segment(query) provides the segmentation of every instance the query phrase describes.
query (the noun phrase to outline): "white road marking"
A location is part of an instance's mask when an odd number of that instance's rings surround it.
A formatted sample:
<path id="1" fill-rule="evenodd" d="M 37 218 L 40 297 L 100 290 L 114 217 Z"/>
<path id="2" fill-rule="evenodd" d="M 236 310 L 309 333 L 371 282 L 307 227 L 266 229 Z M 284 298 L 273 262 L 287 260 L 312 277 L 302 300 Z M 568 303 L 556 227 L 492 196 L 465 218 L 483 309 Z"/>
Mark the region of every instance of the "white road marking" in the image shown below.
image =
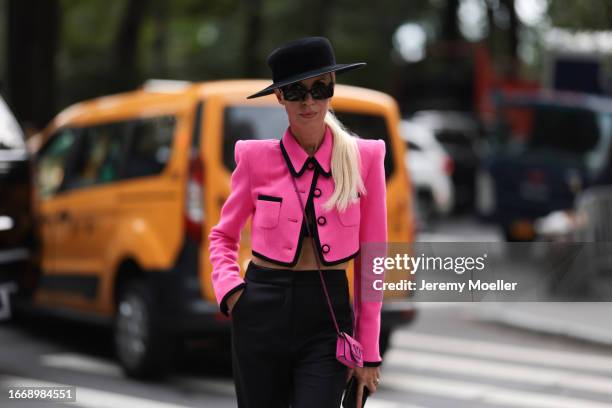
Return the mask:
<path id="1" fill-rule="evenodd" d="M 443 379 L 418 375 L 387 374 L 381 383 L 382 389 L 391 388 L 398 391 L 424 394 L 473 402 L 473 406 L 482 406 L 483 404 L 500 405 L 507 407 L 542 408 L 610 408 L 612 400 L 607 403 L 578 398 L 550 395 L 534 392 L 515 390 L 500 387 L 469 382 Z"/>
<path id="2" fill-rule="evenodd" d="M 445 336 L 398 331 L 393 334 L 393 346 L 402 348 L 432 351 L 450 354 L 466 355 L 490 359 L 505 360 L 524 363 L 584 370 L 591 370 L 612 373 L 612 357 L 599 354 L 564 351 L 557 351 L 496 343 L 478 340 L 454 338 Z"/>
<path id="3" fill-rule="evenodd" d="M 120 377 L 123 375 L 120 367 L 115 363 L 114 363 L 84 355 L 73 353 L 63 353 L 59 354 L 48 354 L 40 356 L 40 362 L 41 366 L 65 369 L 112 377 Z"/>
<path id="4" fill-rule="evenodd" d="M 162 402 L 151 399 L 131 396 L 118 393 L 94 389 L 76 385 L 76 403 L 70 403 L 70 405 L 86 408 L 117 408 L 121 407 L 140 408 L 186 408 L 190 406 Z M 2 376 L 0 379 L 0 385 L 6 388 L 10 387 L 37 386 L 51 387 L 56 386 L 71 385 L 73 384 L 63 384 L 38 380 L 34 379 L 14 376 Z"/>
<path id="5" fill-rule="evenodd" d="M 580 339 L 585 339 L 592 342 L 609 346 L 612 345 L 612 332 L 606 324 L 602 327 L 597 327 L 592 324 L 585 324 L 576 319 L 566 315 L 559 316 L 559 313 L 534 313 L 529 310 L 522 310 L 520 308 L 505 308 L 496 304 L 494 307 L 478 310 L 479 316 L 482 320 L 505 324 L 513 327 L 517 327 L 528 330 L 556 335 L 573 337 Z"/>
<path id="6" fill-rule="evenodd" d="M 106 391 L 103 391 L 76 385 L 76 402 L 66 403 L 66 406 L 89 408 L 120 408 L 124 407 L 137 408 L 188 408 L 190 405 L 184 405 L 160 402 L 155 400 Z M 13 376 L 0 376 L 0 384 L 3 388 L 22 386 L 38 386 L 47 387 L 68 385 L 58 383 L 28 378 Z M 368 399 L 367 406 L 371 408 L 425 408 L 420 406 L 391 401 L 374 396 Z M 233 385 L 231 380 L 224 381 L 222 380 L 198 380 L 190 378 L 184 378 L 178 377 L 175 379 L 182 383 L 187 382 L 191 385 L 211 385 L 219 386 L 226 389 L 230 386 L 233 394 Z"/>
<path id="7" fill-rule="evenodd" d="M 477 377 L 481 377 L 526 384 L 597 393 L 607 396 L 612 395 L 612 379 L 599 376 L 533 366 L 536 364 L 584 370 L 612 371 L 612 358 L 595 354 L 554 351 L 482 341 L 406 332 L 395 332 L 393 339 L 394 346 L 384 358 L 388 366 L 397 366 Z M 388 373 L 384 376 L 381 391 L 386 387 L 406 393 L 417 393 L 497 405 L 536 408 L 560 408 L 571 407 L 598 408 L 612 405 L 594 401 L 547 394 L 543 392 L 529 392 L 470 381 L 460 381 L 417 375 Z M 184 407 L 175 404 L 77 386 L 77 406 L 85 408 L 105 408 L 127 406 L 138 408 L 144 407 L 159 408 Z M 119 366 L 108 361 L 74 353 L 41 355 L 41 365 L 114 377 L 122 377 Z M 210 390 L 233 398 L 234 390 L 232 379 L 210 379 L 176 376 L 173 380 L 174 384 L 191 386 L 200 391 Z M 54 385 L 36 380 L 13 377 L 0 377 L 0 384 L 7 386 L 40 385 Z M 367 403 L 373 408 L 385 408 L 418 407 L 380 398 L 376 394 Z"/>
<path id="8" fill-rule="evenodd" d="M 398 402 L 383 400 L 380 399 L 376 396 L 374 396 L 367 399 L 366 407 L 371 408 L 423 408 L 425 407 L 415 405 L 402 403 Z"/>
<path id="9" fill-rule="evenodd" d="M 185 376 L 174 376 L 168 379 L 168 383 L 179 386 L 182 389 L 196 390 L 200 393 L 207 394 L 211 393 L 224 395 L 230 397 L 235 398 L 235 387 L 232 379 L 224 379 L 204 378 Z"/>
<path id="10" fill-rule="evenodd" d="M 598 376 L 580 374 L 567 370 L 557 370 L 507 363 L 489 362 L 470 358 L 458 357 L 422 352 L 391 349 L 385 357 L 385 365 L 455 374 L 466 375 L 470 377 L 479 377 L 549 387 L 560 387 L 564 389 L 571 389 L 604 394 L 612 396 L 612 379 Z"/>

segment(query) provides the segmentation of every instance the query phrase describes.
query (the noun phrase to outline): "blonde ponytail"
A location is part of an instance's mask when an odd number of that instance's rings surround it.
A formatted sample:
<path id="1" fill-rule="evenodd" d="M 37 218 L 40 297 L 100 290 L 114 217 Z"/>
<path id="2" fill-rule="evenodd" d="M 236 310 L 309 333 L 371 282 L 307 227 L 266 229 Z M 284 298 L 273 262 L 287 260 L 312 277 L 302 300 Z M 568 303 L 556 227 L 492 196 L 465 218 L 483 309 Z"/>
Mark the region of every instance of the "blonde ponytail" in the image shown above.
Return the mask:
<path id="1" fill-rule="evenodd" d="M 331 162 L 331 171 L 335 186 L 334 192 L 328 201 L 324 204 L 324 208 L 329 212 L 334 206 L 341 212 L 345 210 L 352 201 L 358 199 L 358 193 L 362 194 L 366 193 L 364 184 L 359 169 L 360 158 L 356 138 L 349 133 L 331 111 L 327 111 L 325 118 L 325 123 L 331 129 L 333 136 L 333 148 Z"/>

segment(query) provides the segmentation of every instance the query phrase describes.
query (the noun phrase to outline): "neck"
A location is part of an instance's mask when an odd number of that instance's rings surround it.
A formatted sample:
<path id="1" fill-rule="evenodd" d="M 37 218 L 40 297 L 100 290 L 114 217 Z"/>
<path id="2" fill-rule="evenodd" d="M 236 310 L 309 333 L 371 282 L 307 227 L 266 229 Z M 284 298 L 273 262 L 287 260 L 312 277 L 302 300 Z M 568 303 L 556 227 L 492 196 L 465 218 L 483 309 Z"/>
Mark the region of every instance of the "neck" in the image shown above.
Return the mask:
<path id="1" fill-rule="evenodd" d="M 325 121 L 315 126 L 302 127 L 291 124 L 289 128 L 296 139 L 303 149 L 307 152 L 309 156 L 313 156 L 322 142 L 325 134 L 326 128 Z"/>

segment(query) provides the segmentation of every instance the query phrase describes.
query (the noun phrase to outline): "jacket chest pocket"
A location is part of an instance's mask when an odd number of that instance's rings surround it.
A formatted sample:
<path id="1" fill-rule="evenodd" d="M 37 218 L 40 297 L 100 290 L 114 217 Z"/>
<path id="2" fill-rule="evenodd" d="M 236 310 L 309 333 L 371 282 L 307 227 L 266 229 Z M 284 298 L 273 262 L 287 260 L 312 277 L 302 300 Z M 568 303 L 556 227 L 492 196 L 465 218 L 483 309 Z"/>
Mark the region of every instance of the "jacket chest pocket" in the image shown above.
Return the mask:
<path id="1" fill-rule="evenodd" d="M 262 228 L 275 228 L 279 222 L 281 203 L 282 205 L 282 198 L 273 196 L 259 195 L 257 201 L 253 221 L 254 226 Z"/>
<path id="2" fill-rule="evenodd" d="M 351 204 L 347 207 L 345 211 L 337 213 L 339 220 L 342 225 L 347 227 L 351 226 L 355 226 L 359 224 L 360 218 L 360 205 L 358 201 L 357 203 Z"/>

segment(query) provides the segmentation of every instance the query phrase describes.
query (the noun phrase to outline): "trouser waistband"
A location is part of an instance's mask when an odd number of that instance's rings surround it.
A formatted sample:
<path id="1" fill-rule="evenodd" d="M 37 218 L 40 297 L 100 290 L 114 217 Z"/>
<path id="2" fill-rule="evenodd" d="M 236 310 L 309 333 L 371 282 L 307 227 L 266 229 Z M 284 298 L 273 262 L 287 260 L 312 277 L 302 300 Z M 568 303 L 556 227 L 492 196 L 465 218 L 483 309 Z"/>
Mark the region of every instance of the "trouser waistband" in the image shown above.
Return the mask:
<path id="1" fill-rule="evenodd" d="M 251 261 L 248 266 L 245 276 L 247 279 L 257 282 L 272 284 L 283 286 L 300 285 L 307 285 L 320 284 L 319 270 L 302 270 L 296 271 L 289 269 L 284 269 L 270 268 L 258 265 Z M 343 269 L 324 269 L 320 270 L 327 285 L 347 283 L 346 271 Z"/>

